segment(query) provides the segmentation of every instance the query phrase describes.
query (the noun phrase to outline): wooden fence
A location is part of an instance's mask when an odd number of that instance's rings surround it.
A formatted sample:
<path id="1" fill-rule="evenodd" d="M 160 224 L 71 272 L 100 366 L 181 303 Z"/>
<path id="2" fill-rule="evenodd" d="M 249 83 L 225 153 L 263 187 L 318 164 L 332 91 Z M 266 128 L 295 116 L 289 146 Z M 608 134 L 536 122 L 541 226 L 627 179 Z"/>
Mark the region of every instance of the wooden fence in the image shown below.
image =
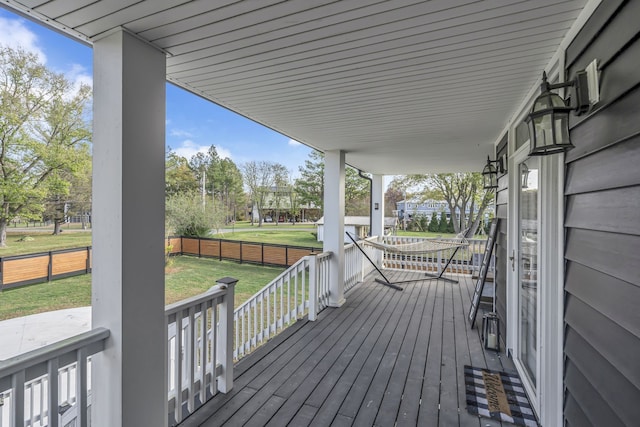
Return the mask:
<path id="1" fill-rule="evenodd" d="M 305 256 L 314 253 L 322 253 L 322 248 L 305 247 L 205 238 L 170 237 L 167 242 L 171 247 L 170 255 L 188 255 L 272 266 L 289 267 Z M 26 285 L 45 282 L 60 278 L 91 273 L 91 246 L 79 248 L 68 249 L 32 254 L 0 257 L 0 290 Z"/>
<path id="2" fill-rule="evenodd" d="M 322 248 L 305 247 L 262 243 L 206 238 L 171 237 L 167 239 L 171 255 L 190 255 L 236 261 L 243 263 L 249 263 L 273 266 L 288 267 L 294 264 L 303 257 L 313 253 L 322 253 Z"/>
<path id="3" fill-rule="evenodd" d="M 25 285 L 50 281 L 55 279 L 84 274 L 91 272 L 91 246 L 79 248 L 65 249 L 33 254 L 0 257 L 0 290 Z"/>

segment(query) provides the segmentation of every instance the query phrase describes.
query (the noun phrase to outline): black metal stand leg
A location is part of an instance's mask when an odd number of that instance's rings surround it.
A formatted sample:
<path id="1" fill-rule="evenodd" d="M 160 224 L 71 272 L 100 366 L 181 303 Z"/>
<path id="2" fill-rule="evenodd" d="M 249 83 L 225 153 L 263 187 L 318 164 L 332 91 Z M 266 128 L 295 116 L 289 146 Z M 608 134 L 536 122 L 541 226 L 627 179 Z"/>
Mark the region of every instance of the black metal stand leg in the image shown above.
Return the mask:
<path id="1" fill-rule="evenodd" d="M 429 274 L 431 273 L 425 273 L 425 275 L 432 278 L 433 279 L 437 279 L 446 281 L 452 283 L 460 283 L 456 280 L 455 280 L 443 277 L 443 275 L 453 259 L 460 248 L 460 246 L 457 246 L 450 258 L 448 260 L 444 267 L 441 271 L 439 275 Z M 430 279 L 424 279 L 427 280 L 432 280 Z M 438 258 L 438 262 L 440 261 Z"/>
<path id="2" fill-rule="evenodd" d="M 447 282 L 456 284 L 460 282 L 459 281 L 445 277 L 443 277 L 443 272 L 438 275 L 427 273 L 424 275 L 429 277 L 425 279 L 422 280 L 442 280 Z"/>
<path id="3" fill-rule="evenodd" d="M 364 251 L 357 243 L 355 239 L 347 232 L 345 233 L 358 249 L 366 258 L 381 276 L 384 278 L 385 282 L 382 281 L 376 278 L 375 281 L 384 285 L 394 288 L 394 289 L 402 291 L 403 288 L 395 285 L 387 279 L 387 278 L 382 272 L 368 256 Z"/>

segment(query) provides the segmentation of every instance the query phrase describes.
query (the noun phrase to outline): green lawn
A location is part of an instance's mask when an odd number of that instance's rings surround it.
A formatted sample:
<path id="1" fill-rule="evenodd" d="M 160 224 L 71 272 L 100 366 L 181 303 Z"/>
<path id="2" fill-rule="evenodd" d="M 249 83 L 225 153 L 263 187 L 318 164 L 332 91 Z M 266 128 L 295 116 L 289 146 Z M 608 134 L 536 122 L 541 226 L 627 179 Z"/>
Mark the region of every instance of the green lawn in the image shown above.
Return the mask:
<path id="1" fill-rule="evenodd" d="M 172 259 L 172 265 L 167 269 L 165 294 L 167 304 L 172 303 L 203 292 L 215 284 L 215 280 L 229 276 L 239 280 L 235 290 L 235 306 L 239 305 L 267 284 L 286 269 L 249 264 L 242 264 L 231 261 L 221 261 L 209 258 L 200 258 L 188 256 L 180 256 Z"/>
<path id="2" fill-rule="evenodd" d="M 181 256 L 172 259 L 172 264 L 167 268 L 165 292 L 167 304 L 175 302 L 204 292 L 214 285 L 216 280 L 228 276 L 239 279 L 236 289 L 235 302 L 236 307 L 243 302 L 281 273 L 284 269 L 231 262 L 212 259 Z M 91 275 L 82 275 L 45 283 L 14 288 L 0 292 L 0 320 L 60 309 L 91 305 Z"/>
<path id="3" fill-rule="evenodd" d="M 49 283 L 38 284 L 3 290 L 0 294 L 0 320 L 24 316 L 37 313 L 75 307 L 91 305 L 91 275 L 82 275 L 53 281 Z"/>
<path id="4" fill-rule="evenodd" d="M 214 237 L 223 239 L 247 241 L 263 243 L 272 243 L 296 246 L 313 247 L 322 248 L 322 242 L 318 242 L 314 232 L 308 231 L 296 231 L 289 228 L 285 229 L 257 228 L 254 230 L 220 234 L 215 235 Z"/>
<path id="5" fill-rule="evenodd" d="M 32 232 L 14 232 L 9 229 L 7 233 L 6 247 L 0 247 L 0 257 L 25 254 L 51 251 L 51 250 L 91 246 L 92 237 L 90 232 L 72 232 L 66 233 L 64 232 L 59 235 L 52 235 L 51 232 L 36 231 Z M 24 239 L 25 235 L 29 238 Z"/>

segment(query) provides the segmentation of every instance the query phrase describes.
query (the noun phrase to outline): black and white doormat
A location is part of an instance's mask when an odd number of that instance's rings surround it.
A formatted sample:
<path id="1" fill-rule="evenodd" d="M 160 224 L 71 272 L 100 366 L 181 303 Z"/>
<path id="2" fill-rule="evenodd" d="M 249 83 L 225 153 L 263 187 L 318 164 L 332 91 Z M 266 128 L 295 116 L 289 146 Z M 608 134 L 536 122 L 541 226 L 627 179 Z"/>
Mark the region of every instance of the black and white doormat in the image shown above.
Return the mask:
<path id="1" fill-rule="evenodd" d="M 488 370 L 464 365 L 467 411 L 473 414 L 506 422 L 521 426 L 532 427 L 539 427 L 537 421 L 526 395 L 522 383 L 516 374 L 510 374 L 505 372 Z"/>

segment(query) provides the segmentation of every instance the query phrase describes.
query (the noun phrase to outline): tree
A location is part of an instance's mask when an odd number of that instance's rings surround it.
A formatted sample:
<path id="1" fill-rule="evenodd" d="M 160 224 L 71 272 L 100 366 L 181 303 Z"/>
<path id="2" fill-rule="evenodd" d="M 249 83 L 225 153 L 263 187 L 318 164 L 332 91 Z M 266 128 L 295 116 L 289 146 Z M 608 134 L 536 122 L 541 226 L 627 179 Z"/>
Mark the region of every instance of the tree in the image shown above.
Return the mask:
<path id="1" fill-rule="evenodd" d="M 397 203 L 404 200 L 404 194 L 402 189 L 394 178 L 389 185 L 385 193 L 385 216 L 393 216 L 393 212 L 397 207 Z"/>
<path id="2" fill-rule="evenodd" d="M 91 207 L 91 157 L 87 149 L 83 151 L 78 151 L 78 158 L 70 170 L 57 170 L 53 171 L 47 180 L 47 195 L 44 201 L 44 207 L 43 218 L 54 223 L 53 235 L 59 235 L 62 231 L 61 226 L 66 221 L 68 216 L 77 213 L 81 214 L 84 230 L 86 227 L 86 212 L 90 211 Z M 84 208 L 87 210 L 79 211 L 77 208 Z"/>
<path id="3" fill-rule="evenodd" d="M 81 218 L 82 230 L 87 229 L 92 207 L 92 165 L 90 160 L 85 167 L 77 174 L 73 176 L 70 181 L 70 192 L 69 197 L 70 201 L 68 214 L 72 215 L 76 215 Z"/>
<path id="4" fill-rule="evenodd" d="M 243 187 L 243 180 L 241 172 L 231 159 L 226 158 L 219 161 L 215 168 L 213 176 L 213 193 L 214 197 L 223 208 L 226 213 L 226 223 L 232 220 L 236 220 L 237 213 L 240 211 L 239 207 L 244 205 L 245 198 Z"/>
<path id="5" fill-rule="evenodd" d="M 431 232 L 437 232 L 439 227 L 439 223 L 437 213 L 434 211 L 432 214 L 428 227 L 428 231 Z"/>
<path id="6" fill-rule="evenodd" d="M 36 56 L 25 51 L 2 47 L 0 51 L 0 246 L 6 246 L 6 229 L 9 222 L 18 216 L 28 219 L 36 218 L 43 213 L 44 202 L 53 190 L 65 193 L 68 189 L 68 178 L 79 171 L 82 155 L 90 141 L 90 130 L 85 117 L 85 110 L 90 101 L 91 89 L 84 85 L 74 92 L 73 86 L 63 75 L 54 73 L 39 63 Z"/>
<path id="7" fill-rule="evenodd" d="M 267 197 L 272 189 L 275 181 L 274 170 L 274 163 L 265 161 L 252 161 L 244 164 L 242 168 L 245 185 L 249 190 L 249 195 L 252 207 L 255 206 L 258 213 L 258 226 L 261 227 L 263 220 L 263 211 Z M 254 222 L 254 218 L 252 214 L 252 226 Z"/>
<path id="8" fill-rule="evenodd" d="M 299 166 L 300 177 L 295 182 L 295 190 L 298 195 L 300 204 L 303 205 L 314 206 L 323 211 L 324 193 L 324 157 L 322 153 L 314 150 L 309 155 L 309 159 L 305 160 L 304 166 Z"/>
<path id="9" fill-rule="evenodd" d="M 291 219 L 293 224 L 295 224 L 297 218 L 300 212 L 300 199 L 298 194 L 295 188 L 295 182 L 290 175 L 288 184 L 289 190 L 288 194 L 289 200 L 290 212 L 292 217 Z"/>
<path id="10" fill-rule="evenodd" d="M 438 226 L 438 230 L 436 230 L 440 233 L 448 233 L 449 225 L 449 221 L 448 221 L 445 213 L 441 211 L 440 214 L 440 220 Z"/>
<path id="11" fill-rule="evenodd" d="M 187 159 L 177 154 L 169 147 L 166 157 L 165 163 L 166 167 L 165 178 L 165 188 L 166 196 L 171 196 L 181 193 L 197 191 L 199 185 L 198 180 Z"/>
<path id="12" fill-rule="evenodd" d="M 295 182 L 295 190 L 298 194 L 300 199 L 300 204 L 308 204 L 319 208 L 323 211 L 324 193 L 324 156 L 321 152 L 313 151 L 309 155 L 309 159 L 305 160 L 305 165 L 298 168 L 301 175 Z M 347 166 L 345 173 L 345 215 L 369 215 L 370 205 L 369 181 L 360 177 L 357 170 Z"/>
<path id="13" fill-rule="evenodd" d="M 239 169 L 231 159 L 225 158 L 221 158 L 218 154 L 215 146 L 211 145 L 206 153 L 198 153 L 191 158 L 189 162 L 189 166 L 201 190 L 202 204 L 207 205 L 205 199 L 209 196 L 214 205 L 225 213 L 225 221 L 228 222 L 234 219 L 238 210 L 238 207 L 244 204 L 244 195 L 242 175 Z"/>
<path id="14" fill-rule="evenodd" d="M 284 165 L 278 164 L 272 164 L 273 182 L 273 189 L 272 193 L 276 219 L 275 218 L 276 227 L 279 223 L 280 211 L 283 207 L 284 203 L 288 202 L 287 194 L 290 190 L 288 183 L 289 180 L 288 171 Z M 270 189 L 264 189 L 269 193 Z"/>
<path id="15" fill-rule="evenodd" d="M 345 172 L 345 215 L 350 216 L 369 216 L 370 212 L 370 181 L 361 177 L 356 169 L 350 167 L 346 167 Z"/>
<path id="16" fill-rule="evenodd" d="M 441 174 L 410 175 L 404 179 L 405 185 L 418 189 L 416 194 L 420 194 L 423 200 L 430 199 L 438 199 L 445 200 L 448 206 L 455 234 L 469 229 L 468 235 L 474 235 L 483 219 L 485 210 L 493 200 L 493 190 L 484 190 L 481 173 L 447 173 Z"/>

